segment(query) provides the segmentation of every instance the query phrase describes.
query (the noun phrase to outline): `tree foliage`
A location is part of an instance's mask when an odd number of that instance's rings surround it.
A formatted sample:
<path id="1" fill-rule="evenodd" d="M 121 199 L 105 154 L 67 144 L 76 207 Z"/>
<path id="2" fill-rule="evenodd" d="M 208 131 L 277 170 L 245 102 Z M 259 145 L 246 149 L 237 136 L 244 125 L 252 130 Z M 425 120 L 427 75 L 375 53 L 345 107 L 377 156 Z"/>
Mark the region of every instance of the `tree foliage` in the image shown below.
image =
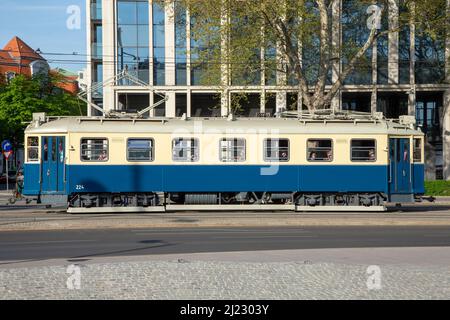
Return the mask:
<path id="1" fill-rule="evenodd" d="M 49 115 L 54 116 L 68 116 L 85 114 L 86 106 L 74 96 L 69 94 L 56 86 L 62 80 L 57 76 L 39 76 L 31 78 L 22 75 L 18 75 L 8 84 L 0 85 L 0 140 L 9 139 L 16 145 L 23 142 L 23 132 L 26 126 L 26 122 L 32 121 L 32 114 L 36 112 L 45 112 Z"/>
<path id="2" fill-rule="evenodd" d="M 413 23 L 418 33 L 425 35 L 431 39 L 443 38 L 448 31 L 449 27 L 445 0 L 342 0 L 343 6 L 349 9 L 342 12 L 340 21 L 342 25 L 343 41 L 339 43 L 339 28 L 332 16 L 340 5 L 338 0 L 287 0 L 283 1 L 267 0 L 178 0 L 174 11 L 187 9 L 191 17 L 191 68 L 201 70 L 203 84 L 213 84 L 224 90 L 232 86 L 249 86 L 264 83 L 268 85 L 274 84 L 278 74 L 285 74 L 284 78 L 278 76 L 277 86 L 295 86 L 303 100 L 303 104 L 311 111 L 329 107 L 333 98 L 339 91 L 349 77 L 357 70 L 371 65 L 371 49 L 376 40 L 408 27 Z M 394 6 L 399 10 L 398 21 L 393 20 L 390 14 Z M 370 23 L 370 19 L 379 17 L 384 24 Z M 379 15 L 369 8 L 373 5 L 377 5 Z"/>

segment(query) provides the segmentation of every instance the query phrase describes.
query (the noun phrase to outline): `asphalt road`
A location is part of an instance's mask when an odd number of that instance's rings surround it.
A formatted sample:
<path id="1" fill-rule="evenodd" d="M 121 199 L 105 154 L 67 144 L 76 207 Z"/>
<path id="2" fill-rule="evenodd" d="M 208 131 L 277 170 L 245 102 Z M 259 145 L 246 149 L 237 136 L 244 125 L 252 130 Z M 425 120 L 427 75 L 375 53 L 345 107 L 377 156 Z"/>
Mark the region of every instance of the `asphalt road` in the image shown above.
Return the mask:
<path id="1" fill-rule="evenodd" d="M 272 250 L 328 248 L 364 248 L 387 247 L 450 247 L 450 227 L 309 227 L 257 228 L 180 228 L 175 230 L 161 229 L 150 229 L 84 230 L 46 231 L 5 231 L 0 233 L 0 265 L 11 261 L 36 261 L 50 259 L 81 259 L 85 258 L 164 254 L 185 253 Z"/>

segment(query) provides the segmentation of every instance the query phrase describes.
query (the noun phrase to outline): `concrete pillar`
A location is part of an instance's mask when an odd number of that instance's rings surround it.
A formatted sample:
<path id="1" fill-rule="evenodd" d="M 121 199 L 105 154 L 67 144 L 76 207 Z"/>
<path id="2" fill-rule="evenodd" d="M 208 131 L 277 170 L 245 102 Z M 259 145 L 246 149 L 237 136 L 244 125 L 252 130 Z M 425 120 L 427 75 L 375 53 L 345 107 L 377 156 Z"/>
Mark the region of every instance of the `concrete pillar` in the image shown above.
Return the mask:
<path id="1" fill-rule="evenodd" d="M 332 7 L 332 29 L 336 31 L 332 33 L 332 56 L 334 59 L 332 63 L 332 82 L 334 83 L 338 81 L 338 78 L 341 71 L 341 65 L 340 52 L 342 39 L 341 38 L 341 33 L 340 31 L 342 27 L 341 21 L 342 5 L 342 0 L 334 0 Z M 339 91 L 333 98 L 331 102 L 331 108 L 336 111 L 339 111 L 341 108 L 341 100 L 340 98 L 341 94 Z"/>
<path id="2" fill-rule="evenodd" d="M 276 60 L 277 66 L 276 79 L 276 83 L 278 87 L 286 87 L 287 83 L 287 58 L 285 53 L 285 49 L 280 41 L 277 41 L 276 46 Z M 285 91 L 283 92 L 276 92 L 276 108 L 275 112 L 283 111 L 287 109 L 287 95 Z M 286 21 L 286 13 L 285 11 L 286 7 L 283 8 L 284 12 L 280 13 L 282 19 Z"/>
<path id="3" fill-rule="evenodd" d="M 261 87 L 260 100 L 260 113 L 263 114 L 265 113 L 266 95 L 265 86 L 266 78 L 265 57 L 265 47 L 262 45 L 260 48 L 260 64 L 261 70 L 260 75 L 261 79 L 260 83 Z M 264 39 L 264 27 L 261 27 L 261 38 Z M 264 41 L 261 42 L 264 43 Z"/>
<path id="4" fill-rule="evenodd" d="M 410 50 L 409 48 L 410 58 L 409 72 L 410 78 L 410 90 L 408 94 L 408 115 L 413 116 L 415 115 L 416 105 L 416 97 L 415 74 L 415 34 L 416 36 L 414 20 L 412 18 L 409 24 L 410 32 Z M 410 2 L 410 9 L 412 17 L 414 17 L 415 13 L 415 6 L 414 2 Z"/>
<path id="5" fill-rule="evenodd" d="M 258 112 L 262 113 L 265 113 L 266 95 L 266 92 L 264 88 L 262 88 L 260 96 L 260 111 Z"/>
<path id="6" fill-rule="evenodd" d="M 399 80 L 399 64 L 398 66 L 399 58 L 399 35 L 398 31 L 394 32 L 390 32 L 388 38 L 389 49 L 388 50 L 388 84 L 398 84 Z M 389 29 L 392 30 L 398 30 L 399 22 L 399 11 L 398 0 L 388 0 Z"/>
<path id="7" fill-rule="evenodd" d="M 332 7 L 332 27 L 333 29 L 331 41 L 332 41 L 332 55 L 333 59 L 332 66 L 332 82 L 335 83 L 338 79 L 340 72 L 340 61 L 341 33 L 341 22 L 342 0 L 334 0 Z"/>
<path id="8" fill-rule="evenodd" d="M 378 75 L 378 67 L 377 69 L 378 59 L 377 51 L 378 47 L 378 42 L 375 38 L 375 40 L 372 46 L 372 83 L 371 104 L 371 113 L 373 114 L 378 111 L 377 110 L 377 93 L 378 85 L 377 87 Z"/>
<path id="9" fill-rule="evenodd" d="M 298 92 L 297 103 L 297 110 L 299 114 L 302 114 L 303 112 L 303 96 L 301 92 Z"/>
<path id="10" fill-rule="evenodd" d="M 443 180 L 450 180 L 450 88 L 444 93 L 444 99 L 443 110 L 444 112 L 442 124 L 443 136 Z"/>
<path id="11" fill-rule="evenodd" d="M 165 84 L 169 86 L 175 85 L 175 78 L 176 80 L 175 71 L 175 32 L 174 9 L 174 2 L 170 1 L 166 1 L 165 4 L 165 62 Z M 167 109 L 167 103 L 166 106 Z"/>
<path id="12" fill-rule="evenodd" d="M 165 84 L 168 86 L 173 86 L 176 84 L 175 51 L 175 32 L 174 5 L 174 1 L 166 1 L 165 4 L 165 68 Z M 170 91 L 165 93 L 168 98 L 165 104 L 165 111 L 166 117 L 176 117 L 176 99 L 175 92 Z"/>
<path id="13" fill-rule="evenodd" d="M 186 73 L 186 85 L 189 86 L 191 85 L 191 22 L 189 9 L 186 9 Z"/>
<path id="14" fill-rule="evenodd" d="M 150 100 L 149 98 L 150 105 L 153 105 L 155 103 L 154 100 L 154 94 L 152 93 L 150 93 Z M 151 109 L 149 113 L 149 116 L 150 118 L 155 116 L 155 109 Z"/>
<path id="15" fill-rule="evenodd" d="M 229 111 L 230 99 L 230 94 L 228 89 L 226 89 L 222 91 L 221 96 L 221 116 L 224 117 L 228 116 L 230 109 Z"/>
<path id="16" fill-rule="evenodd" d="M 150 2 L 149 7 L 149 62 L 150 60 L 149 69 L 149 86 L 153 86 L 154 84 L 154 64 L 153 66 L 154 58 L 153 35 L 153 4 L 154 3 Z"/>
<path id="17" fill-rule="evenodd" d="M 446 180 L 450 180 L 450 86 L 446 91 L 444 95 L 443 108 L 443 119 L 442 123 L 443 137 L 443 178 Z M 447 29 L 445 54 L 446 62 L 445 68 L 446 70 L 446 83 L 450 85 L 450 29 Z M 450 24 L 450 0 L 447 0 L 447 20 L 449 26 Z"/>
<path id="18" fill-rule="evenodd" d="M 222 88 L 221 99 L 221 116 L 226 117 L 230 112 L 230 95 L 229 91 L 230 83 L 230 72 L 228 50 L 229 37 L 230 17 L 230 13 L 226 2 L 223 2 L 221 14 L 221 58 L 223 62 L 221 65 L 221 84 Z"/>
<path id="19" fill-rule="evenodd" d="M 92 36 L 91 13 L 91 0 L 86 0 L 86 28 L 87 34 L 86 39 L 87 57 L 89 57 L 89 60 L 92 61 Z M 90 92 L 91 87 L 93 83 L 93 79 L 92 74 L 93 64 L 89 64 L 85 70 L 84 75 L 84 80 L 86 85 L 87 95 L 87 100 L 92 102 L 92 95 Z M 91 116 L 93 112 L 92 108 L 88 106 L 87 111 L 87 116 Z"/>
<path id="20" fill-rule="evenodd" d="M 425 180 L 436 180 L 436 154 L 435 147 L 432 146 L 429 142 L 425 141 Z"/>
<path id="21" fill-rule="evenodd" d="M 340 111 L 342 109 L 341 102 L 341 98 L 342 92 L 339 90 L 335 96 L 333 98 L 331 102 L 331 108 L 335 111 Z"/>
<path id="22" fill-rule="evenodd" d="M 115 53 L 116 42 L 115 31 L 115 1 L 107 0 L 102 0 L 102 18 L 103 54 L 103 79 L 106 81 L 114 77 L 116 72 Z M 113 84 L 109 84 L 103 88 L 103 107 L 105 111 L 113 110 L 116 108 L 115 103 L 115 93 Z"/>
<path id="23" fill-rule="evenodd" d="M 186 104 L 186 113 L 187 117 L 191 117 L 192 104 L 191 93 L 192 95 L 191 90 L 188 89 L 186 95 L 187 99 Z"/>
<path id="24" fill-rule="evenodd" d="M 287 108 L 287 93 L 283 91 L 284 92 L 277 92 L 276 95 L 276 112 L 285 111 Z"/>
<path id="25" fill-rule="evenodd" d="M 168 98 L 168 99 L 165 103 L 166 117 L 174 118 L 176 115 L 176 95 L 175 91 L 168 91 L 170 92 L 165 92 L 165 94 Z"/>

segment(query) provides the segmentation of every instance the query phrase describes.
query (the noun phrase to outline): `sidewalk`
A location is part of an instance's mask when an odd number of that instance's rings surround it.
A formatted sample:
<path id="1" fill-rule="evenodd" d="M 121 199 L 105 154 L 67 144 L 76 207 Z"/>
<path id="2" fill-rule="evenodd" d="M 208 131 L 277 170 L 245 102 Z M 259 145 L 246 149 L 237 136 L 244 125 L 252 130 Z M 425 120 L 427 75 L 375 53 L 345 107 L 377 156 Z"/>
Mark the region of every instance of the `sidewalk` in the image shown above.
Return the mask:
<path id="1" fill-rule="evenodd" d="M 440 197 L 434 197 L 436 198 L 435 202 L 438 203 L 450 203 L 450 197 L 448 196 L 444 197 L 444 196 Z"/>
<path id="2" fill-rule="evenodd" d="M 201 254 L 135 257 L 120 257 L 114 261 L 95 263 L 89 263 L 89 259 L 76 262 L 65 260 L 56 265 L 47 265 L 47 261 L 41 262 L 43 266 L 19 267 L 10 265 L 0 269 L 0 298 L 5 299 L 157 299 L 220 299 L 259 299 L 263 300 L 284 299 L 288 300 L 307 299 L 448 299 L 450 284 L 450 272 L 448 268 L 449 248 L 365 248 L 363 249 L 341 249 L 299 250 Z M 373 288 L 370 281 L 374 266 L 378 273 L 379 287 Z M 78 272 L 79 279 L 76 285 L 69 285 L 74 277 L 74 266 Z M 165 318 L 177 318 L 176 311 L 173 315 Z M 434 259 L 440 260 L 439 264 L 434 264 Z M 422 260 L 431 262 L 425 266 Z M 393 264 L 392 260 L 402 262 Z M 278 255 L 289 256 L 284 258 Z"/>
<path id="3" fill-rule="evenodd" d="M 0 231 L 76 230 L 99 229 L 125 229 L 186 228 L 259 227 L 293 227 L 316 226 L 444 226 L 450 226 L 450 211 L 448 206 L 442 206 L 433 210 L 425 211 L 409 212 L 402 210 L 384 213 L 316 213 L 310 214 L 290 212 L 187 212 L 140 214 L 85 214 L 71 215 L 60 209 L 44 209 L 36 207 L 34 211 L 0 211 Z"/>

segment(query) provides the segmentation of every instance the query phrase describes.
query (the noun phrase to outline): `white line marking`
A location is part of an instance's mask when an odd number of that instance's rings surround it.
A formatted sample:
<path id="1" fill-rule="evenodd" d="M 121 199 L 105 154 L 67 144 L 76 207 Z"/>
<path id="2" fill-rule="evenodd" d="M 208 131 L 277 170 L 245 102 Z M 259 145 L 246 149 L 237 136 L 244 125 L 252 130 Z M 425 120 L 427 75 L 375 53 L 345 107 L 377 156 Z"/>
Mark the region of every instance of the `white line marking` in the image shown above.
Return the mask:
<path id="1" fill-rule="evenodd" d="M 48 244 L 67 243 L 88 242 L 95 242 L 95 240 L 56 240 L 52 241 L 38 241 L 20 242 L 3 242 L 3 244 L 15 245 L 30 244 Z"/>

